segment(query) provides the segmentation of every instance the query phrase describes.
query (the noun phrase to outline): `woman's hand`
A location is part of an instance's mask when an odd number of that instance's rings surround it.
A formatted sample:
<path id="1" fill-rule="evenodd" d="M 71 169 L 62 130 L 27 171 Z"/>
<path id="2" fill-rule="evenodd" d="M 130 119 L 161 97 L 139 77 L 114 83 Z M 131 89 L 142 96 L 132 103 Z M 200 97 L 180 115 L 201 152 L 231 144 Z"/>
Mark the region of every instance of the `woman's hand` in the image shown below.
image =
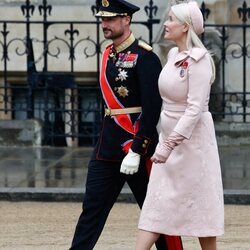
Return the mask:
<path id="1" fill-rule="evenodd" d="M 172 148 L 163 144 L 158 143 L 158 144 L 155 151 L 154 155 L 151 157 L 151 161 L 155 163 L 165 163 L 172 151 Z"/>
<path id="2" fill-rule="evenodd" d="M 173 131 L 165 141 L 161 142 L 159 142 L 157 146 L 154 154 L 151 158 L 151 161 L 155 163 L 165 163 L 169 157 L 173 149 L 181 143 L 181 142 L 186 138 L 181 135 Z"/>

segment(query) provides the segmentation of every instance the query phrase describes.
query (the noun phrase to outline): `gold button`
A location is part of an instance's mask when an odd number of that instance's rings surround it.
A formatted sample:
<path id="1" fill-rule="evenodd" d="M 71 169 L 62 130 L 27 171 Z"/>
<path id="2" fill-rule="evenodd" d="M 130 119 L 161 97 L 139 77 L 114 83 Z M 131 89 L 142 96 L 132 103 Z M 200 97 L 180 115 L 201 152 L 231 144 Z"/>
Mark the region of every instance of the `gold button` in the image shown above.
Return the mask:
<path id="1" fill-rule="evenodd" d="M 145 148 L 148 146 L 146 144 L 142 144 L 142 147 Z"/>
<path id="2" fill-rule="evenodd" d="M 146 144 L 148 144 L 148 140 L 145 139 L 144 142 Z"/>

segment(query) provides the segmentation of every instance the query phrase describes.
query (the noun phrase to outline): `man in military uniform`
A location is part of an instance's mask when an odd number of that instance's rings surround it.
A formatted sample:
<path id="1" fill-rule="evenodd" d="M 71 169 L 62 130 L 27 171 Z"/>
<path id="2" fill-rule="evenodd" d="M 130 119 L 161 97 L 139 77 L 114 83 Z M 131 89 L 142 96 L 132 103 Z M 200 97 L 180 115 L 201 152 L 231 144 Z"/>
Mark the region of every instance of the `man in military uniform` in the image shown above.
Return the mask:
<path id="1" fill-rule="evenodd" d="M 71 249 L 92 250 L 96 243 L 102 231 L 109 213 L 122 189 L 126 181 L 129 185 L 139 206 L 142 207 L 146 193 L 149 171 L 147 167 L 158 141 L 158 136 L 156 128 L 161 110 L 161 99 L 158 89 L 158 78 L 162 68 L 159 60 L 149 45 L 137 40 L 131 32 L 130 27 L 132 15 L 140 8 L 123 0 L 102 0 L 99 11 L 96 15 L 102 18 L 102 27 L 105 38 L 110 39 L 114 42 L 103 51 L 100 74 L 100 85 L 105 103 L 105 114 L 101 133 L 89 164 L 86 186 L 86 191 L 83 203 L 83 210 L 77 224 L 72 244 Z M 164 249 L 173 250 L 182 249 L 180 237 L 167 237 L 167 241 L 163 236 L 156 243 L 157 249 Z"/>

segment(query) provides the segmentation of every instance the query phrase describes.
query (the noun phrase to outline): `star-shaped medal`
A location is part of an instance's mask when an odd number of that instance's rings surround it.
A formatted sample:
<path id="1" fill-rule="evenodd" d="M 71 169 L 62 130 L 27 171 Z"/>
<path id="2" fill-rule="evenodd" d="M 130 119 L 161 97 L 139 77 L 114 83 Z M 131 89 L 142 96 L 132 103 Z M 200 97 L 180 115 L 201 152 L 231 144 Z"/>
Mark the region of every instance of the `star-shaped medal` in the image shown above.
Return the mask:
<path id="1" fill-rule="evenodd" d="M 129 90 L 128 91 L 127 87 L 125 87 L 121 85 L 121 86 L 117 88 L 117 92 L 119 95 L 120 96 L 124 98 L 127 96 L 128 96 Z"/>
<path id="2" fill-rule="evenodd" d="M 119 68 L 119 72 L 118 76 L 119 80 L 123 81 L 127 80 L 128 75 L 127 74 L 128 72 L 124 70 L 120 69 Z"/>

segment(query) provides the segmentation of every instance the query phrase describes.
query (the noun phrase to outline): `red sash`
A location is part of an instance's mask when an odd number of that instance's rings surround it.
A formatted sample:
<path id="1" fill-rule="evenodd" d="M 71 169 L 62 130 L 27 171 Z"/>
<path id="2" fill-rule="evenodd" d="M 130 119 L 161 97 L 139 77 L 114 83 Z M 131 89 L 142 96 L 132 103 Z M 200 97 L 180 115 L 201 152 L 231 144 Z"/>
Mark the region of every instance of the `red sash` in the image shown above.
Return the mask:
<path id="1" fill-rule="evenodd" d="M 103 96 L 103 97 L 108 108 L 113 109 L 121 109 L 125 107 L 119 102 L 119 101 L 113 92 L 108 82 L 106 75 L 106 69 L 109 55 L 111 47 L 111 46 L 112 45 L 108 46 L 104 52 L 102 59 L 100 77 L 100 85 Z M 134 135 L 136 134 L 139 128 L 139 120 L 136 121 L 134 125 L 132 122 L 129 114 L 122 114 L 120 115 L 115 115 L 114 118 L 115 122 L 122 128 L 131 134 Z M 122 145 L 125 152 L 128 152 L 129 148 L 131 147 L 133 139 L 127 141 Z"/>

